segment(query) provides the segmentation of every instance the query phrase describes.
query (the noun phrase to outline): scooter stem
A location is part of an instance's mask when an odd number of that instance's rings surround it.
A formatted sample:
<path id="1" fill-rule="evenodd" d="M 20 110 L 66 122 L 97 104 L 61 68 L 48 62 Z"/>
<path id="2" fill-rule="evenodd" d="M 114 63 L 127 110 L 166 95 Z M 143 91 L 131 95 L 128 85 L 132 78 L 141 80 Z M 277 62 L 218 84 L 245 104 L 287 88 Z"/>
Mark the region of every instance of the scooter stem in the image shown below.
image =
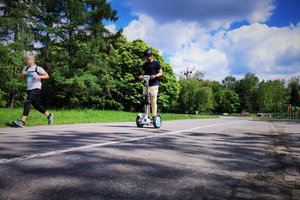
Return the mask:
<path id="1" fill-rule="evenodd" d="M 149 84 L 150 76 L 148 75 L 144 75 L 143 79 L 145 80 L 146 94 L 147 101 L 148 101 L 149 95 Z M 145 116 L 150 117 L 146 115 L 148 115 L 149 105 L 150 104 L 146 104 L 145 107 Z"/>

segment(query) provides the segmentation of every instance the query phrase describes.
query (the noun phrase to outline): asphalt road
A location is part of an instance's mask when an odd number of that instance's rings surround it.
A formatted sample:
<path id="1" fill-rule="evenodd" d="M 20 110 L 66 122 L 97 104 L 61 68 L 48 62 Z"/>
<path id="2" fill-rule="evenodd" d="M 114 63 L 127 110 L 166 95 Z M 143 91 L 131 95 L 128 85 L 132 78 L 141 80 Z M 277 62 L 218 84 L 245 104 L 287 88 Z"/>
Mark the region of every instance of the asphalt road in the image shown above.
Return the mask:
<path id="1" fill-rule="evenodd" d="M 134 123 L 112 123 L 68 125 L 35 127 L 19 129 L 7 128 L 0 129 L 0 199 L 97 199 L 203 199 L 300 199 L 300 123 L 295 121 L 261 121 L 239 118 L 220 118 L 214 119 L 172 121 L 164 122 L 161 129 L 148 128 L 137 128 Z"/>

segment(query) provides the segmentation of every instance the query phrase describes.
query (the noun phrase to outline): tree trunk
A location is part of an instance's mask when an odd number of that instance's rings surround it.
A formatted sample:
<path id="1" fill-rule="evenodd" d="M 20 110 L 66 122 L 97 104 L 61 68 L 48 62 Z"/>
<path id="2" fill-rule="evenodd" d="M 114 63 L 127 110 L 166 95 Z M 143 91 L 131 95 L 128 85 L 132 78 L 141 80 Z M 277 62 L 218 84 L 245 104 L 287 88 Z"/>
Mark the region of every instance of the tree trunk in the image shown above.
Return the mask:
<path id="1" fill-rule="evenodd" d="M 8 106 L 10 108 L 14 108 L 15 106 L 15 93 L 10 93 L 9 97 L 9 101 Z"/>

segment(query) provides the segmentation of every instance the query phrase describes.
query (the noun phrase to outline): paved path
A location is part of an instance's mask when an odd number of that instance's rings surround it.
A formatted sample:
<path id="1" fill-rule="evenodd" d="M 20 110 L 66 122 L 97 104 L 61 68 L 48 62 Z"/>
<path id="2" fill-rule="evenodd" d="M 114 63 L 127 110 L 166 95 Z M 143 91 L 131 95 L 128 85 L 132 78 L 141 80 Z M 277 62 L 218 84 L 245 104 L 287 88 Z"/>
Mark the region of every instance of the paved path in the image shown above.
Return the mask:
<path id="1" fill-rule="evenodd" d="M 258 121 L 240 118 L 220 118 L 215 119 L 174 121 L 164 122 L 162 129 L 144 128 L 136 128 L 133 123 L 86 124 L 36 127 L 20 129 L 5 128 L 0 130 L 0 199 L 173 199 L 290 199 L 300 199 L 300 123 L 279 121 L 274 122 Z"/>

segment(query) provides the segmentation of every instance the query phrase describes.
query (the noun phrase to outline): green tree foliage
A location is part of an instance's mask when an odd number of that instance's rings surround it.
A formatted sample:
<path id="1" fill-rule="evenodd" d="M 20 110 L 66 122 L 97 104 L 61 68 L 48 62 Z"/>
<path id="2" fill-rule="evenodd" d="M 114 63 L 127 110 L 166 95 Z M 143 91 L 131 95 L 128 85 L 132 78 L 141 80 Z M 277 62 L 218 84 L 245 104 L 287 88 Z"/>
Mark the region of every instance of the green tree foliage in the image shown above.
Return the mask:
<path id="1" fill-rule="evenodd" d="M 2 105 L 6 104 L 6 106 L 13 107 L 16 105 L 20 105 L 20 103 L 23 99 L 26 91 L 20 79 L 19 73 L 23 66 L 24 57 L 22 51 L 30 49 L 31 45 L 32 37 L 30 26 L 30 22 L 29 18 L 31 10 L 31 3 L 23 1 L 18 0 L 14 1 L 10 0 L 3 0 L 0 5 L 0 37 L 1 41 L 0 46 L 0 53 L 1 57 L 0 62 L 0 91 L 1 95 L 0 100 Z M 4 100 L 7 103 L 3 103 Z"/>
<path id="2" fill-rule="evenodd" d="M 232 89 L 230 90 L 235 90 L 237 86 L 238 82 L 237 82 L 236 78 L 230 75 L 230 76 L 225 77 L 223 81 L 222 79 L 222 86 L 225 88 Z"/>
<path id="3" fill-rule="evenodd" d="M 291 79 L 289 85 L 290 92 L 290 96 L 289 103 L 293 105 L 294 106 L 299 106 L 300 104 L 300 94 L 299 96 L 300 88 L 300 79 L 299 77 L 295 77 Z"/>
<path id="4" fill-rule="evenodd" d="M 178 104 L 178 108 L 180 112 L 189 112 L 189 113 L 197 111 L 197 108 L 195 103 L 197 96 L 197 91 L 199 86 L 201 87 L 199 80 L 192 78 L 188 79 L 181 79 L 179 82 L 181 87 Z"/>
<path id="5" fill-rule="evenodd" d="M 238 84 L 236 88 L 236 93 L 238 93 L 240 100 L 240 111 L 242 110 L 246 110 L 252 112 L 258 111 L 257 105 L 258 105 L 256 101 L 257 99 L 257 91 L 259 84 L 259 78 L 253 74 L 249 73 L 247 73 L 244 78 L 239 81 Z"/>
<path id="6" fill-rule="evenodd" d="M 232 90 L 228 88 L 225 88 L 221 90 L 216 94 L 216 100 L 217 110 L 220 112 L 224 112 L 231 113 L 236 112 L 240 105 L 239 98 L 238 94 L 236 93 Z"/>
<path id="7" fill-rule="evenodd" d="M 0 93 L 1 93 L 0 97 L 1 105 L 10 106 L 8 107 L 20 106 L 22 101 L 24 100 L 26 89 L 24 82 L 21 79 L 19 73 L 23 65 L 23 53 L 20 51 L 13 51 L 12 49 L 16 47 L 10 47 L 15 45 L 18 43 L 12 43 L 8 45 L 4 45 L 0 44 L 0 52 L 1 56 L 0 67 Z"/>
<path id="8" fill-rule="evenodd" d="M 213 110 L 214 106 L 214 100 L 213 91 L 211 87 L 207 87 L 207 86 L 199 89 L 196 100 L 198 102 L 197 106 L 197 110 L 200 112 L 208 112 L 212 110 Z"/>
<path id="9" fill-rule="evenodd" d="M 286 111 L 286 105 L 288 101 L 289 97 L 288 90 L 285 85 L 286 85 L 286 82 L 283 80 L 279 80 L 279 79 L 277 80 L 273 80 L 272 83 L 273 87 L 273 91 L 274 97 L 273 95 L 274 101 L 274 105 L 272 110 L 270 111 L 275 112 L 281 112 Z"/>
<path id="10" fill-rule="evenodd" d="M 103 20 L 117 20 L 116 11 L 112 9 L 109 3 L 104 0 L 87 0 L 85 1 L 72 0 L 68 1 L 45 1 L 36 11 L 35 18 L 40 19 L 35 23 L 36 37 L 41 44 L 39 50 L 41 53 L 39 59 L 45 68 L 51 73 L 50 80 L 45 83 L 45 90 L 50 92 L 45 97 L 44 102 L 55 107 L 83 107 L 107 109 L 122 109 L 122 105 L 113 99 L 113 94 L 115 90 L 115 83 L 112 66 L 116 65 L 112 44 L 114 39 L 118 37 L 121 33 L 112 34 L 104 28 Z"/>
<path id="11" fill-rule="evenodd" d="M 186 79 L 182 79 L 179 81 L 181 88 L 181 89 L 178 102 L 178 111 L 181 112 L 185 112 L 194 113 L 195 111 L 202 112 L 208 112 L 212 110 L 214 106 L 214 102 L 213 91 L 211 87 L 205 86 L 204 81 L 199 79 L 193 78 L 184 78 Z"/>
<path id="12" fill-rule="evenodd" d="M 257 101 L 258 107 L 260 112 L 278 112 L 283 110 L 283 105 L 284 107 L 288 100 L 288 96 L 287 91 L 284 86 L 284 84 L 285 84 L 283 80 L 276 80 L 272 81 L 270 80 L 268 81 L 262 81 L 259 85 L 259 87 L 257 91 Z"/>

